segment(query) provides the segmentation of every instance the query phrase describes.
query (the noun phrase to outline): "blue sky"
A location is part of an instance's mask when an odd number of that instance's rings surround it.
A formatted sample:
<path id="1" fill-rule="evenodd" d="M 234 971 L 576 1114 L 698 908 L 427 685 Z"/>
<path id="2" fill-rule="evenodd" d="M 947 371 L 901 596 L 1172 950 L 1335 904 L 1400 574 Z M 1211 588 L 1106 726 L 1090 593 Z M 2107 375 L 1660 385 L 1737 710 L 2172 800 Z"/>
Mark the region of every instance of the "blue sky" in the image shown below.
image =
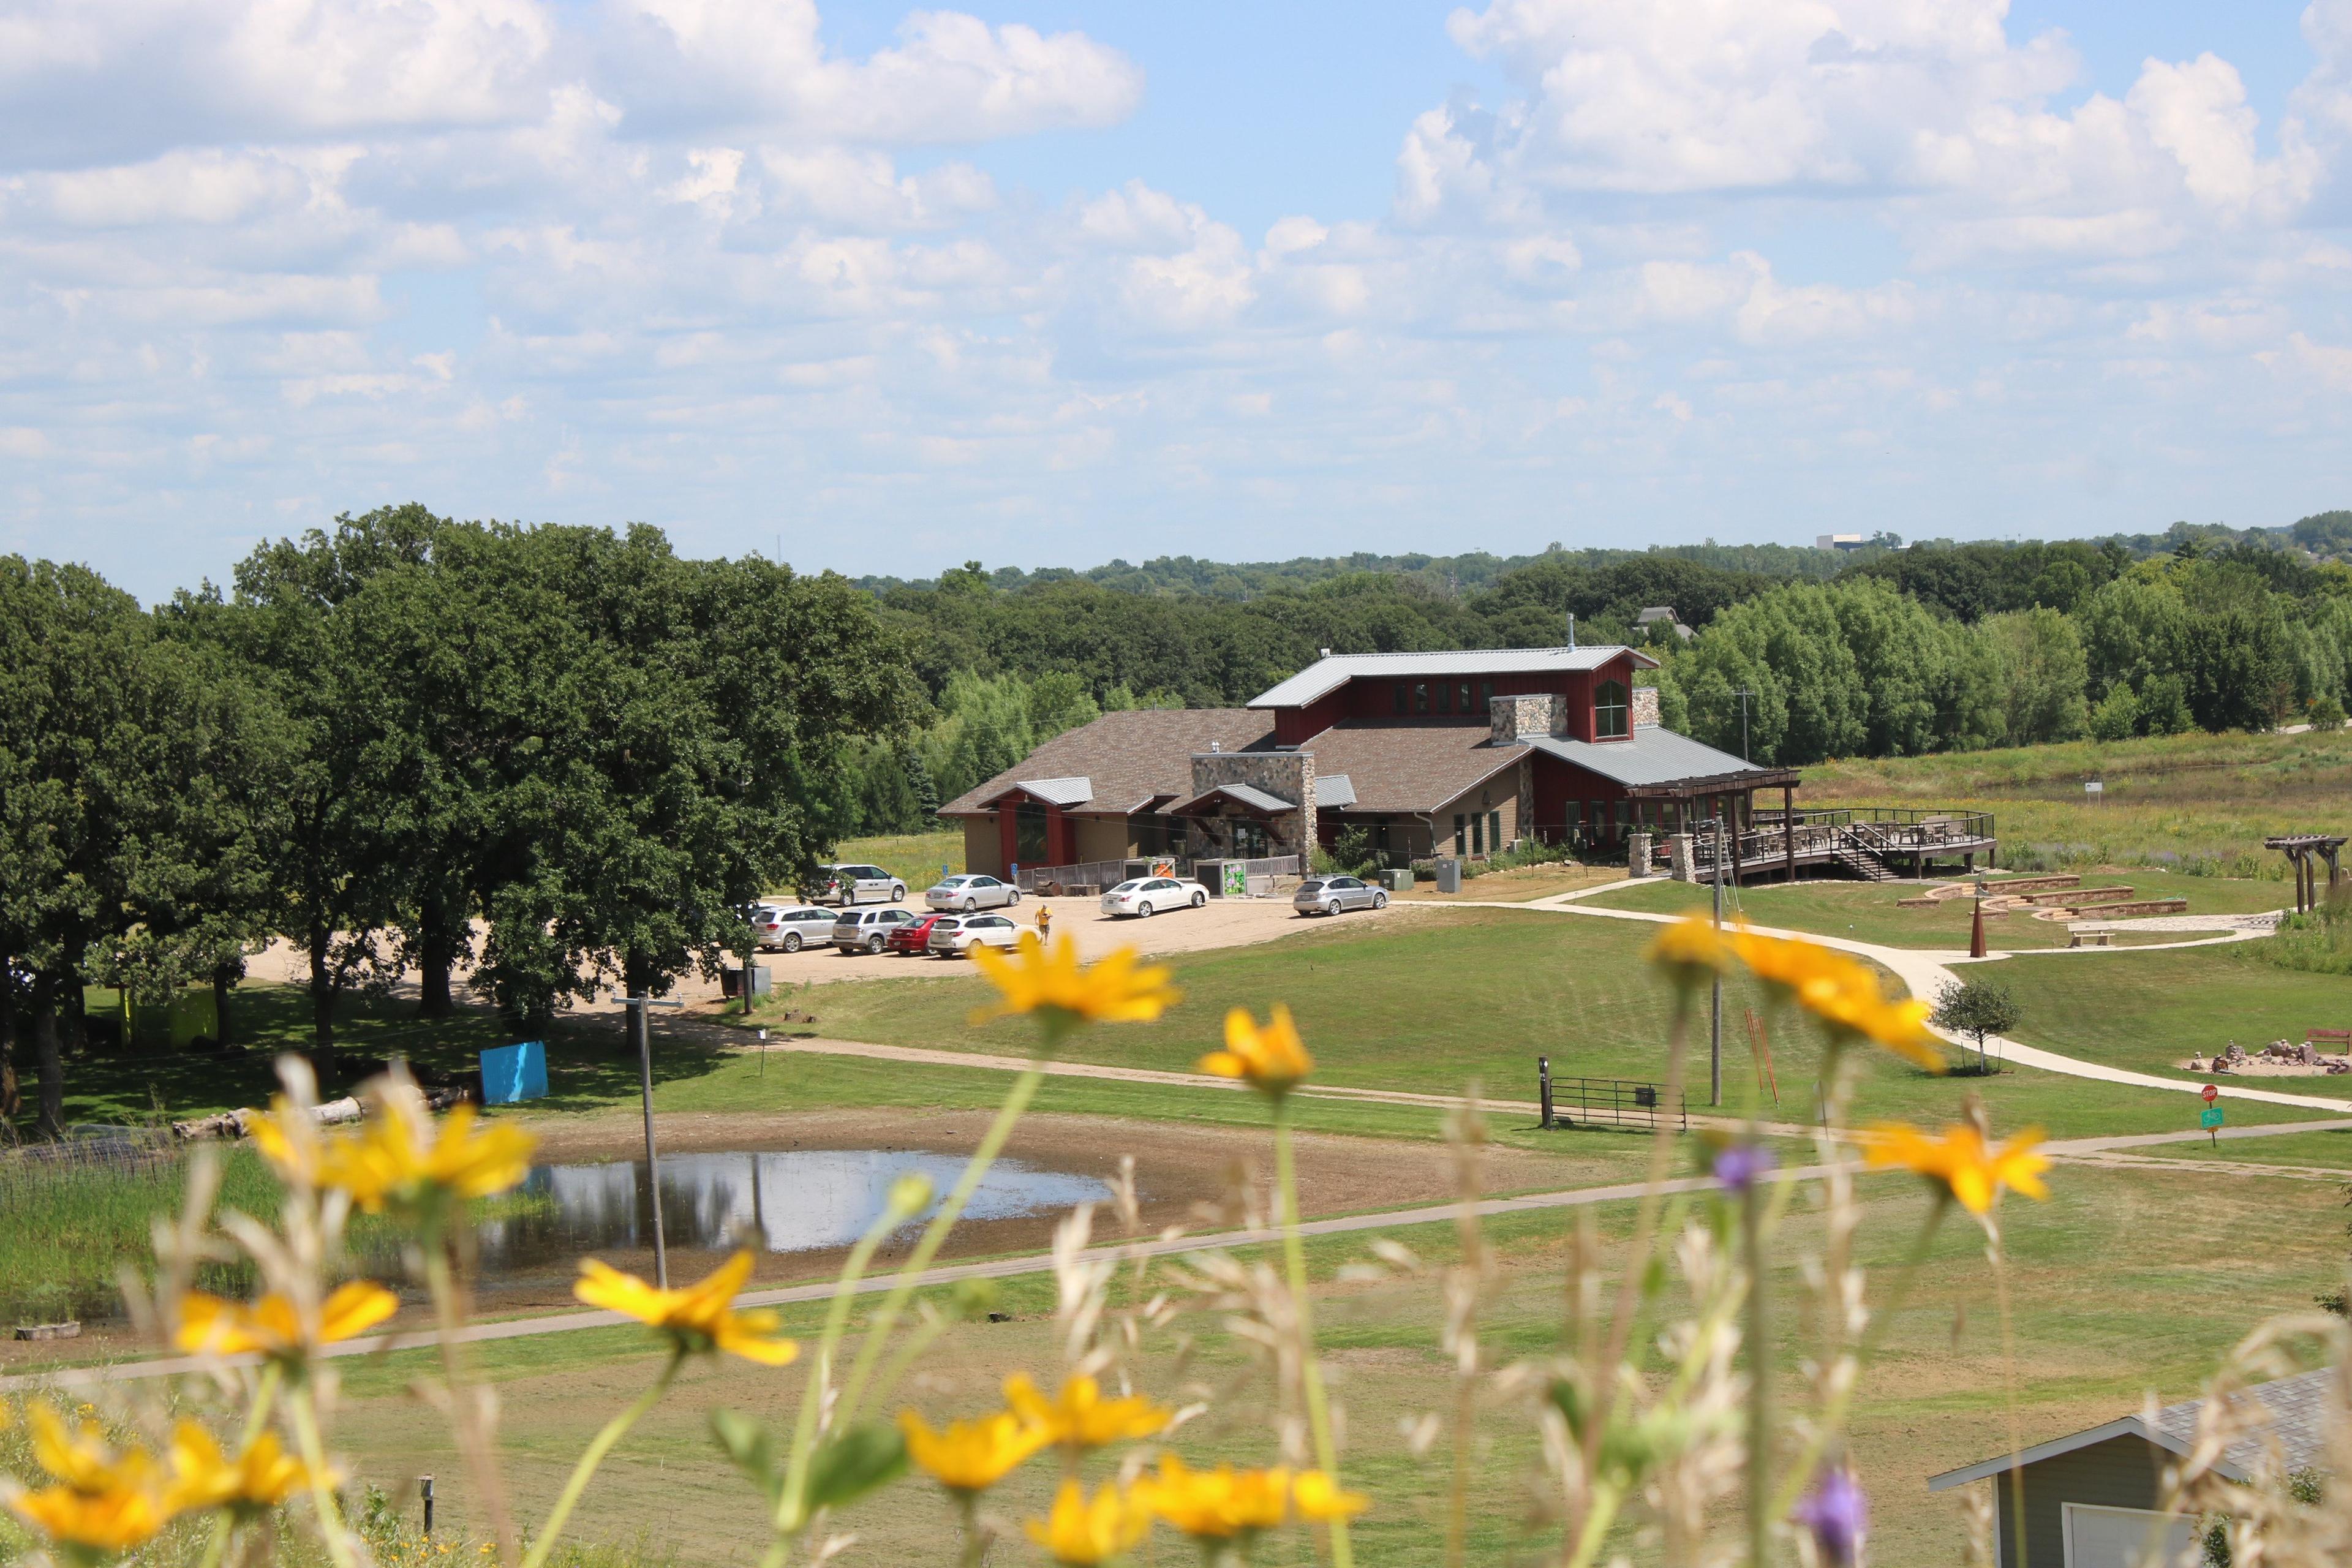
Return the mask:
<path id="1" fill-rule="evenodd" d="M 752 0 L 314 0 L 297 7 L 148 0 L 29 0 L 0 22 L 0 549 L 84 560 L 146 597 L 219 576 L 256 541 L 412 498 L 457 516 L 662 526 L 695 552 L 774 552 L 803 568 L 925 574 L 954 561 L 1079 565 L 1171 552 L 1222 556 L 1754 540 L 1888 527 L 1907 536 L 2048 536 L 2158 528 L 2179 517 L 2271 524 L 2352 501 L 2345 395 L 2352 390 L 2352 5 L 2001 5 L 1996 0 L 1491 0 L 1486 5 L 992 3 L 954 11 Z"/>

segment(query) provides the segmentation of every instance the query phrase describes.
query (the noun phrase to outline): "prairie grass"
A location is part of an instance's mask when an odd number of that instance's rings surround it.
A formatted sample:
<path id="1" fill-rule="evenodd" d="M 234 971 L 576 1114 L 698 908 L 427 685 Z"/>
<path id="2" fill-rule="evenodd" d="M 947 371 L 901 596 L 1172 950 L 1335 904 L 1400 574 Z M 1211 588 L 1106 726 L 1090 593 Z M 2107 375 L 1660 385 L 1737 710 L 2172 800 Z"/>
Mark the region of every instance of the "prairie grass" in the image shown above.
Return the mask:
<path id="1" fill-rule="evenodd" d="M 940 879 L 940 866 L 948 866 L 950 876 L 964 871 L 964 837 L 960 829 L 919 834 L 872 837 L 845 840 L 839 845 L 834 858 L 838 863 L 862 863 L 878 865 L 906 883 L 910 892 L 929 887 Z"/>
<path id="2" fill-rule="evenodd" d="M 2158 866 L 2193 875 L 2285 879 L 2285 858 L 2262 847 L 2267 835 L 2327 830 L 2344 821 L 2352 794 L 2352 731 L 2293 734 L 2188 734 L 2105 742 L 2088 742 L 1913 758 L 1834 761 L 1806 769 L 1801 801 L 1814 808 L 1857 805 L 1952 805 L 1995 813 L 2001 866 L 2017 869 L 2070 868 L 2085 865 Z M 2095 800 L 2083 787 L 2095 779 L 2105 786 Z"/>

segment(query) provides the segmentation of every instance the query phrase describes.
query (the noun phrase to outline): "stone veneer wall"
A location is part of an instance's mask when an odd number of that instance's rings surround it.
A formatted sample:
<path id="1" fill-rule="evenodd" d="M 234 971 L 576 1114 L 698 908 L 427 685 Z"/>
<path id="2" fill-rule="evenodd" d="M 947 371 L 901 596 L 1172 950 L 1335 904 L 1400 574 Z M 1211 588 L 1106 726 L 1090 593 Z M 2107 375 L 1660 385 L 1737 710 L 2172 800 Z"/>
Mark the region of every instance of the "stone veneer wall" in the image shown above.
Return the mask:
<path id="1" fill-rule="evenodd" d="M 1559 693 L 1525 694 L 1490 698 L 1490 740 L 1495 743 L 1512 743 L 1523 735 L 1538 734 L 1559 735 L 1566 731 L 1566 699 Z"/>
<path id="2" fill-rule="evenodd" d="M 1294 812 L 1275 816 L 1266 822 L 1271 854 L 1308 856 L 1317 839 L 1317 811 L 1314 802 L 1315 763 L 1310 752 L 1195 752 L 1192 758 L 1192 786 L 1195 797 L 1221 784 L 1245 784 L 1296 805 Z M 1187 822 L 1188 854 L 1196 858 L 1226 854 L 1226 846 L 1214 843 L 1197 821 Z"/>
<path id="3" fill-rule="evenodd" d="M 1631 722 L 1636 726 L 1656 726 L 1662 723 L 1659 690 L 1654 687 L 1635 687 L 1631 693 Z"/>

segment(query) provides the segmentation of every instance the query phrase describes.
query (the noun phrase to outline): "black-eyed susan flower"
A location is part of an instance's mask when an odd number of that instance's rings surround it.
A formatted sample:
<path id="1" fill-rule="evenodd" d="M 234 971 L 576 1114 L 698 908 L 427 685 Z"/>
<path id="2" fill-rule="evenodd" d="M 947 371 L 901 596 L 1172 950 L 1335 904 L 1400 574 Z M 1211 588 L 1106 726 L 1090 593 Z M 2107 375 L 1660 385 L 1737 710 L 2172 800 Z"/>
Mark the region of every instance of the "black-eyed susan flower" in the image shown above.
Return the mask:
<path id="1" fill-rule="evenodd" d="M 670 1339 L 678 1354 L 726 1352 L 765 1365 L 781 1366 L 796 1358 L 798 1344 L 776 1332 L 782 1318 L 772 1310 L 736 1310 L 731 1303 L 750 1275 L 753 1261 L 749 1250 L 740 1250 L 698 1285 L 666 1290 L 593 1259 L 583 1259 L 574 1294 L 579 1300 L 646 1322 Z"/>
<path id="2" fill-rule="evenodd" d="M 912 1462 L 948 1490 L 968 1496 L 987 1490 L 1049 1444 L 1049 1432 L 1012 1412 L 998 1412 L 974 1419 L 951 1423 L 942 1431 L 934 1431 L 917 1412 L 906 1410 L 898 1418 Z"/>
<path id="3" fill-rule="evenodd" d="M 1083 1023 L 1152 1021 L 1181 998 L 1181 993 L 1170 984 L 1166 967 L 1142 964 L 1135 949 L 1119 949 L 1091 966 L 1080 963 L 1074 941 L 1066 933 L 1049 945 L 1026 934 L 1010 956 L 981 945 L 971 949 L 974 962 L 1000 994 L 998 1000 L 974 1010 L 970 1018 L 974 1026 L 1009 1016 L 1034 1016 L 1050 1027 L 1067 1027 Z"/>
<path id="4" fill-rule="evenodd" d="M 1332 1477 L 1320 1470 L 1311 1469 L 1299 1472 L 1293 1480 L 1292 1502 L 1299 1519 L 1322 1522 L 1346 1520 L 1370 1508 L 1370 1499 L 1364 1494 L 1343 1489 Z"/>
<path id="5" fill-rule="evenodd" d="M 1138 1482 L 1137 1492 L 1151 1512 L 1183 1534 L 1202 1542 L 1244 1540 L 1284 1523 L 1292 1498 L 1292 1473 L 1284 1468 L 1238 1469 L 1228 1462 L 1210 1470 L 1192 1470 L 1174 1455 L 1163 1455 L 1158 1474 Z"/>
<path id="6" fill-rule="evenodd" d="M 1930 1008 L 1916 1000 L 1889 1001 L 1877 973 L 1858 960 L 1811 942 L 1769 937 L 1742 929 L 1729 940 L 1742 963 L 1760 980 L 1814 1016 L 1832 1033 L 1871 1042 L 1933 1071 L 1942 1071 L 1945 1062 L 1926 1023 Z"/>
<path id="7" fill-rule="evenodd" d="M 196 1291 L 181 1299 L 175 1344 L 192 1353 L 233 1354 L 251 1352 L 279 1360 L 299 1359 L 320 1346 L 352 1339 L 391 1318 L 398 1309 L 397 1297 L 373 1282 L 354 1280 L 339 1287 L 320 1303 L 315 1331 L 307 1328 L 294 1301 L 284 1294 L 270 1293 L 247 1305 Z"/>
<path id="8" fill-rule="evenodd" d="M 373 1214 L 390 1206 L 422 1207 L 444 1197 L 479 1198 L 504 1192 L 524 1179 L 536 1141 L 530 1133 L 509 1125 L 477 1126 L 478 1114 L 470 1105 L 457 1106 L 439 1125 L 415 1093 L 392 1092 L 382 1097 L 380 1112 L 359 1132 L 325 1140 L 319 1165 L 319 1184 L 345 1190 L 358 1206 Z"/>
<path id="9" fill-rule="evenodd" d="M 170 1447 L 171 1477 L 165 1494 L 168 1506 L 176 1512 L 226 1508 L 243 1517 L 274 1508 L 310 1486 L 313 1476 L 307 1466 L 283 1449 L 275 1433 L 264 1430 L 231 1459 L 201 1424 L 184 1420 L 178 1425 Z M 331 1486 L 336 1478 L 324 1478 Z"/>
<path id="10" fill-rule="evenodd" d="M 1076 1568 L 1090 1568 L 1117 1559 L 1140 1542 L 1149 1531 L 1151 1516 L 1133 1489 L 1106 1482 L 1090 1499 L 1076 1479 L 1065 1479 L 1057 1492 L 1053 1509 L 1046 1520 L 1024 1521 L 1027 1533 L 1058 1563 Z"/>
<path id="11" fill-rule="evenodd" d="M 1105 1398 L 1097 1379 L 1087 1374 L 1067 1378 L 1051 1400 L 1042 1394 L 1025 1373 L 1015 1373 L 1003 1384 L 1007 1405 L 1023 1421 L 1045 1432 L 1049 1444 L 1085 1448 L 1153 1436 L 1166 1429 L 1175 1413 L 1139 1394 Z"/>
<path id="12" fill-rule="evenodd" d="M 1973 1215 L 1984 1216 L 1995 1206 L 2002 1191 L 2012 1189 L 2037 1200 L 2046 1200 L 2049 1193 L 2040 1175 L 2052 1165 L 2049 1159 L 2034 1151 L 2042 1140 L 2041 1129 L 2029 1129 L 1995 1146 L 1978 1125 L 1963 1122 L 1949 1125 L 1938 1138 L 1908 1124 L 1881 1123 L 1869 1130 L 1863 1141 L 1867 1162 L 1872 1167 L 1909 1169 L 1924 1177 Z"/>
<path id="13" fill-rule="evenodd" d="M 85 1421 L 78 1431 L 49 1407 L 35 1404 L 29 1409 L 35 1458 L 55 1483 L 35 1490 L 11 1487 L 5 1501 L 12 1512 L 56 1542 L 88 1552 L 126 1552 L 152 1539 L 172 1517 L 154 1456 L 136 1447 L 118 1451 L 108 1443 L 96 1421 Z"/>
<path id="14" fill-rule="evenodd" d="M 1301 1040 L 1286 1005 L 1276 1004 L 1265 1026 L 1258 1026 L 1245 1009 L 1233 1008 L 1225 1018 L 1223 1048 L 1202 1057 L 1197 1064 L 1201 1071 L 1216 1076 L 1243 1079 L 1269 1097 L 1279 1098 L 1308 1076 L 1315 1063 Z"/>

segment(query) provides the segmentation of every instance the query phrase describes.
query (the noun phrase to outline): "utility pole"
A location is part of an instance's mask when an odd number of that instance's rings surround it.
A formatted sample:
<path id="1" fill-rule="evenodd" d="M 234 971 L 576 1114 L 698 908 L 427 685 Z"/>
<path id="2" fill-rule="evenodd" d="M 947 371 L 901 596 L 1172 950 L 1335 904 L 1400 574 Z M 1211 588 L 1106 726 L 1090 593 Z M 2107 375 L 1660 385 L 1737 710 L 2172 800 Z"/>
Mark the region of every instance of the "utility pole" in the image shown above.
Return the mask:
<path id="1" fill-rule="evenodd" d="M 1740 701 L 1742 726 L 1742 762 L 1748 762 L 1748 700 L 1754 694 L 1750 689 L 1743 686 L 1735 692 Z"/>
<path id="2" fill-rule="evenodd" d="M 1722 980 L 1719 968 L 1713 978 L 1710 1037 L 1710 1105 L 1719 1107 L 1722 1102 Z M 1724 840 L 1722 817 L 1718 815 L 1711 823 L 1716 847 L 1712 895 L 1713 921 L 1719 942 L 1723 912 Z"/>
<path id="3" fill-rule="evenodd" d="M 643 1116 L 657 1289 L 667 1289 L 666 1246 L 661 1210 L 650 1064 L 649 1009 L 655 1007 L 682 1008 L 683 1002 L 657 1000 L 638 994 L 622 998 L 628 1011 L 640 1060 Z"/>

